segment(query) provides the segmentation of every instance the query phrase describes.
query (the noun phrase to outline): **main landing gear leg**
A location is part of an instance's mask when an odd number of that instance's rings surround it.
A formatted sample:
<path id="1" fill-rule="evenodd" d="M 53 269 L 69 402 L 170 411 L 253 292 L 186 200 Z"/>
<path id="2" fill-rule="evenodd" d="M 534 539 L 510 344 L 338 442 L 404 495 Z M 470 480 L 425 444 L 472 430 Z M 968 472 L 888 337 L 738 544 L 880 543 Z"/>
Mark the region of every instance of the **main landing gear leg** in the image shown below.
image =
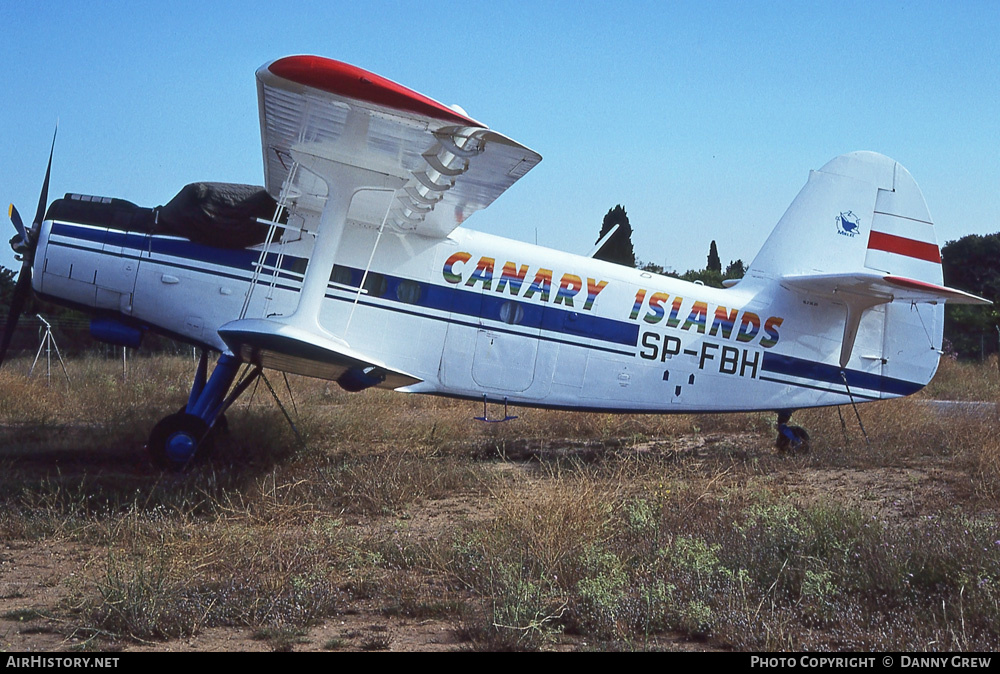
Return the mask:
<path id="1" fill-rule="evenodd" d="M 212 432 L 225 411 L 260 373 L 260 368 L 256 367 L 249 373 L 226 395 L 236 378 L 241 363 L 236 357 L 229 354 L 221 355 L 210 377 L 207 377 L 207 353 L 203 350 L 187 405 L 179 411 L 162 419 L 152 429 L 147 445 L 154 461 L 163 467 L 181 469 L 187 466 L 198 456 L 208 455 L 213 445 Z"/>
<path id="2" fill-rule="evenodd" d="M 777 422 L 778 434 L 775 445 L 778 450 L 783 453 L 785 452 L 806 453 L 809 449 L 809 435 L 802 427 L 787 424 L 790 420 L 793 410 L 779 410 L 777 413 Z"/>

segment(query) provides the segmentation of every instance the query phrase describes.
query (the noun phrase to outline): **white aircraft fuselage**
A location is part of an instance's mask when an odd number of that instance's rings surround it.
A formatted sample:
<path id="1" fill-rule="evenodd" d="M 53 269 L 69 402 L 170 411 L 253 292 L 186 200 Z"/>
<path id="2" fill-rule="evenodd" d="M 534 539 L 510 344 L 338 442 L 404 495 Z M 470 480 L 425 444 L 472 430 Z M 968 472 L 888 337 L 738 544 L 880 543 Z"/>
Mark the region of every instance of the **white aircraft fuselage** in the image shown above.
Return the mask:
<path id="1" fill-rule="evenodd" d="M 322 331 L 422 380 L 403 390 L 557 408 L 649 412 L 723 411 L 797 408 L 900 396 L 917 391 L 932 377 L 938 358 L 885 357 L 885 308 L 867 314 L 847 373 L 850 395 L 835 361 L 844 329 L 844 309 L 829 301 L 806 300 L 774 283 L 747 278 L 731 288 L 719 289 L 461 228 L 443 240 L 383 235 L 360 293 L 361 280 L 378 231 L 356 226 L 346 230 L 317 320 Z M 72 223 L 46 222 L 37 250 L 36 292 L 47 298 L 102 311 L 212 349 L 227 350 L 219 329 L 239 315 L 253 277 L 259 251 L 214 248 L 174 237 L 125 232 Z M 282 256 L 282 271 L 257 278 L 247 316 L 288 316 L 295 311 L 311 242 L 304 240 L 273 247 L 267 264 Z M 941 306 L 921 317 L 932 333 L 923 351 L 940 342 Z M 315 362 L 290 360 L 283 368 L 309 376 L 322 372 Z M 905 330 L 923 331 L 918 321 Z"/>

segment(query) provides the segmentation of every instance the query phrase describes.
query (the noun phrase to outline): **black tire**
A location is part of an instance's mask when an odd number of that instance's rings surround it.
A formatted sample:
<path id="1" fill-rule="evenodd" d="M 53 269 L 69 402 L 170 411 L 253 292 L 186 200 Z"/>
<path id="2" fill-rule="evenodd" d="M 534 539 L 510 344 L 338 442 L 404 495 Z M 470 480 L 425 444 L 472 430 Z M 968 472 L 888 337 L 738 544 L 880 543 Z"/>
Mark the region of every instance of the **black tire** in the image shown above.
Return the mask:
<path id="1" fill-rule="evenodd" d="M 801 427 L 792 425 L 788 425 L 783 428 L 779 425 L 779 431 L 776 443 L 776 447 L 780 452 L 807 453 L 810 448 L 810 442 L 809 435 L 805 429 Z M 790 438 L 788 434 L 792 434 Z"/>
<path id="2" fill-rule="evenodd" d="M 213 426 L 211 434 L 213 437 L 219 434 L 227 435 L 229 432 L 229 425 L 228 418 L 224 412 L 217 417 Z M 186 413 L 187 406 L 186 405 L 179 408 L 177 415 Z"/>
<path id="3" fill-rule="evenodd" d="M 210 454 L 214 443 L 209 427 L 201 418 L 182 411 L 165 417 L 152 428 L 147 444 L 147 448 L 155 464 L 165 469 L 181 470 L 191 465 L 196 461 Z M 185 440 L 192 448 L 190 452 L 181 453 Z M 171 447 L 172 439 L 175 444 Z"/>

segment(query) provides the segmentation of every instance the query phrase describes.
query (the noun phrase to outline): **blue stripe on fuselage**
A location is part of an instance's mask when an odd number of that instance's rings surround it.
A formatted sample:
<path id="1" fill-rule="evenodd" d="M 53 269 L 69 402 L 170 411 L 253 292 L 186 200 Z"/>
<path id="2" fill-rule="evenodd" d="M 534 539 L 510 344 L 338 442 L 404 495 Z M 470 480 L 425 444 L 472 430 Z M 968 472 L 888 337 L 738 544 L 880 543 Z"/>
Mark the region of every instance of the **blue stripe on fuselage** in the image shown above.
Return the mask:
<path id="1" fill-rule="evenodd" d="M 253 265 L 259 258 L 259 252 L 245 249 L 225 249 L 195 243 L 185 239 L 164 237 L 116 230 L 107 230 L 94 227 L 60 223 L 52 223 L 52 233 L 57 235 L 135 251 L 141 259 L 149 259 L 151 253 L 163 254 L 195 261 L 230 267 L 244 271 L 253 271 Z"/>
<path id="2" fill-rule="evenodd" d="M 765 352 L 763 357 L 762 371 L 805 379 L 828 384 L 843 386 L 845 376 L 848 387 L 879 391 L 890 395 L 905 396 L 920 390 L 925 385 L 913 382 L 855 370 L 843 370 L 838 366 L 825 364 L 780 354 Z"/>

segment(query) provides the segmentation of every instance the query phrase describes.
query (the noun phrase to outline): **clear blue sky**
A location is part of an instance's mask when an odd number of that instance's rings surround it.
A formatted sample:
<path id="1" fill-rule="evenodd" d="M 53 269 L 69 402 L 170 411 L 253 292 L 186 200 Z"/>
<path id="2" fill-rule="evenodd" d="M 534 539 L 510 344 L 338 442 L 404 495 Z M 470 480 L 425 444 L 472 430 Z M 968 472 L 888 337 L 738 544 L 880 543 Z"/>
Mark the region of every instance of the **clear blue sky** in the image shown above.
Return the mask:
<path id="1" fill-rule="evenodd" d="M 738 257 L 749 263 L 809 173 L 840 153 L 868 148 L 891 156 L 908 168 L 923 190 L 942 244 L 970 233 L 993 233 L 1000 225 L 1000 2 L 853 2 L 725 2 L 511 2 L 360 1 L 234 2 L 60 2 L 0 0 L 4 102 L 0 109 L 0 200 L 15 202 L 26 218 L 34 214 L 54 124 L 60 120 L 50 199 L 71 191 L 124 198 L 149 207 L 167 202 L 185 183 L 200 180 L 263 183 L 254 69 L 271 59 L 294 53 L 312 53 L 353 63 L 447 103 L 460 103 L 470 115 L 542 153 L 543 162 L 467 226 L 584 254 L 593 245 L 604 213 L 619 202 L 628 210 L 637 257 L 681 271 L 703 267 L 713 238 L 725 263 Z M 4 242 L 0 265 L 16 265 Z"/>

